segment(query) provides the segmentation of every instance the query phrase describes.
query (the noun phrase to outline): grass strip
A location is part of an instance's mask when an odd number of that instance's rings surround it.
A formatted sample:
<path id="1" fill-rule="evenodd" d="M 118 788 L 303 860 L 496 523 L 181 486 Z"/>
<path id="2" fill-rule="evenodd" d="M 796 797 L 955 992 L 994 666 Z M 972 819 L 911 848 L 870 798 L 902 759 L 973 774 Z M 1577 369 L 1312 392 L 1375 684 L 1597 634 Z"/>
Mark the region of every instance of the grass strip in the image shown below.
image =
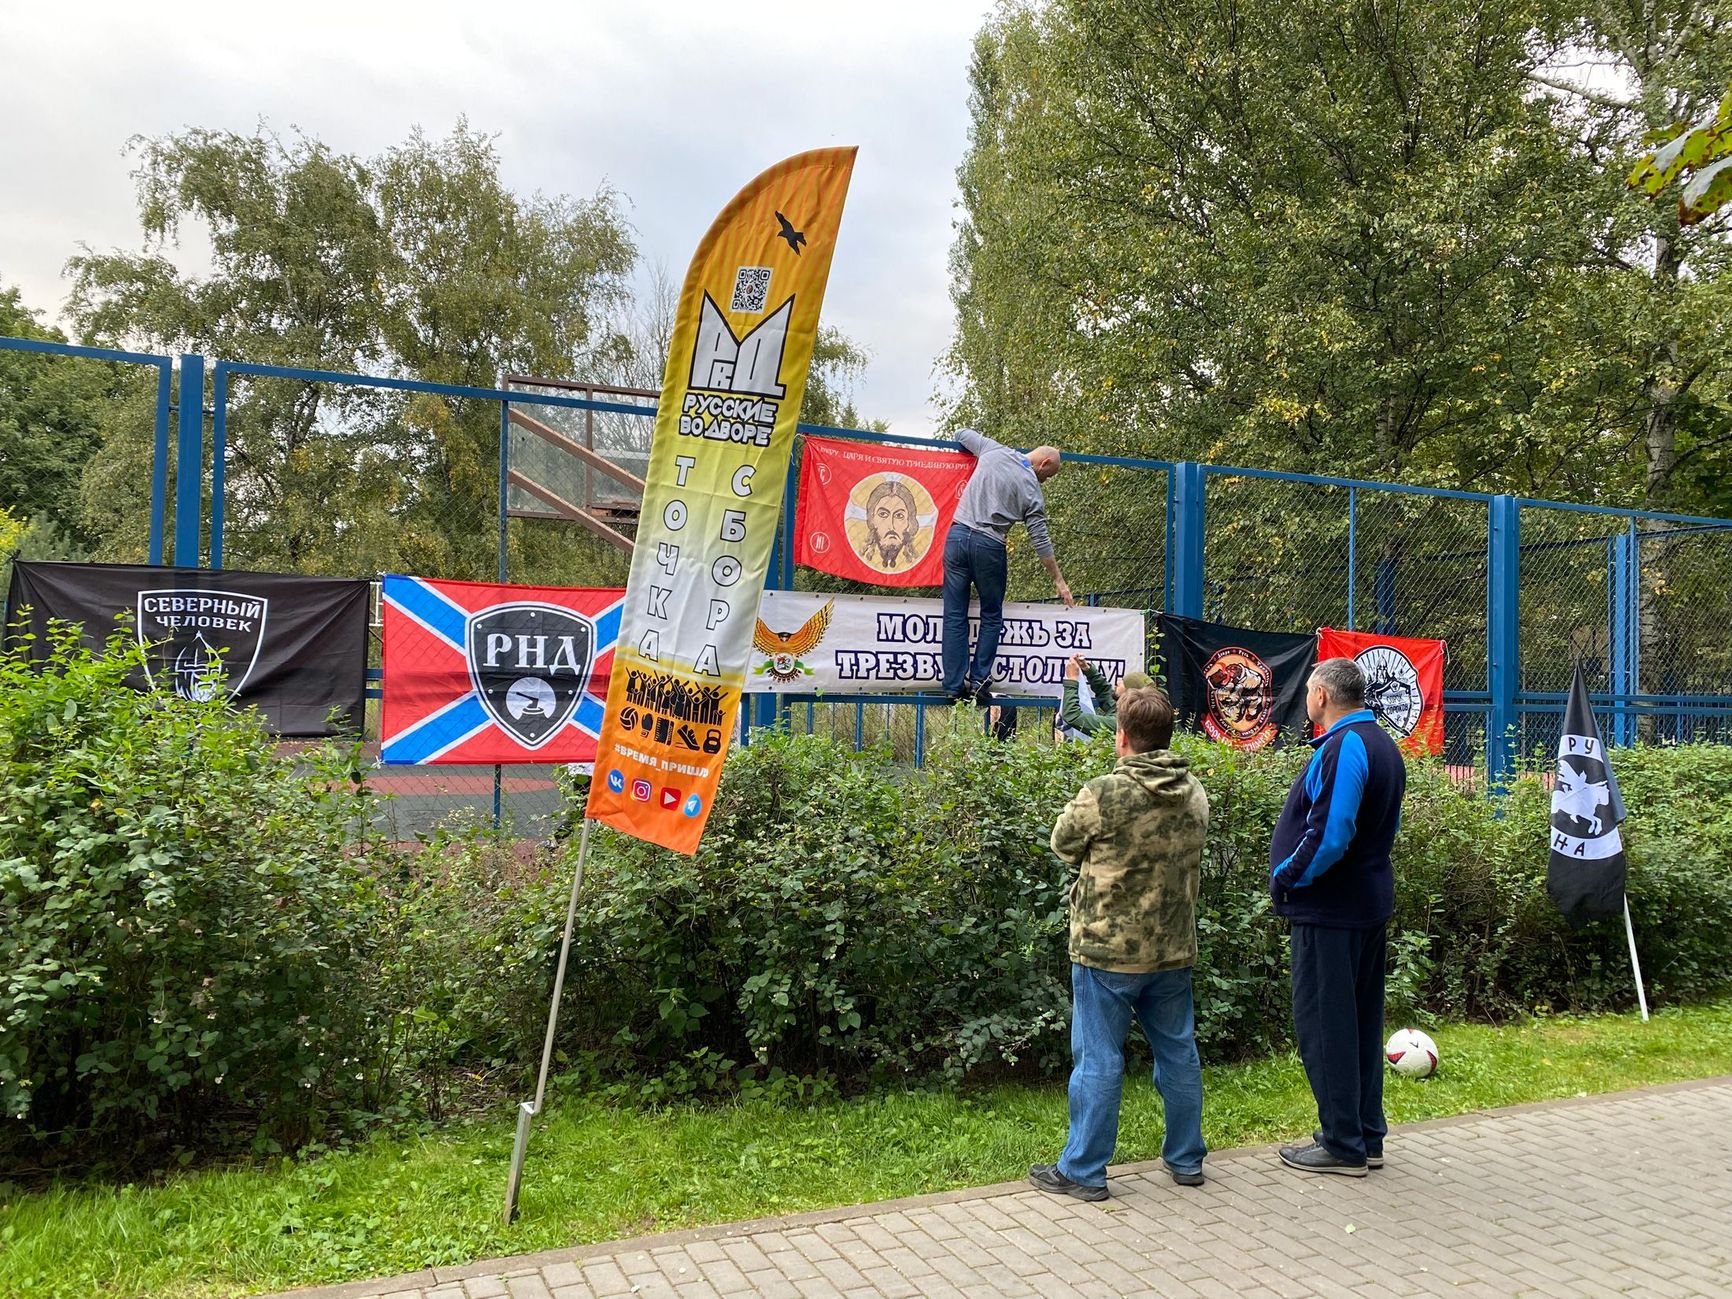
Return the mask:
<path id="1" fill-rule="evenodd" d="M 910 1090 L 804 1108 L 766 1105 L 683 1105 L 651 1111 L 557 1095 L 532 1144 L 519 1223 L 505 1230 L 498 1219 L 513 1130 L 510 1116 L 413 1137 L 383 1137 L 325 1157 L 190 1172 L 156 1185 L 63 1185 L 28 1194 L 0 1186 L 0 1294 L 71 1299 L 100 1295 L 200 1299 L 373 1277 L 678 1228 L 925 1193 L 1013 1179 L 1057 1155 L 1066 1129 L 1063 1085 L 1005 1085 L 957 1092 Z M 1443 1057 L 1439 1075 L 1420 1083 L 1391 1075 L 1385 1099 L 1392 1124 L 1521 1103 L 1732 1073 L 1732 1000 L 1662 1011 L 1644 1026 L 1635 1015 L 1538 1019 L 1507 1025 L 1428 1026 Z M 1307 1135 L 1315 1110 L 1297 1060 L 1290 1056 L 1206 1069 L 1204 1131 L 1214 1150 Z M 1127 1085 L 1118 1161 L 1157 1156 L 1161 1138 L 1158 1100 L 1145 1074 Z"/>

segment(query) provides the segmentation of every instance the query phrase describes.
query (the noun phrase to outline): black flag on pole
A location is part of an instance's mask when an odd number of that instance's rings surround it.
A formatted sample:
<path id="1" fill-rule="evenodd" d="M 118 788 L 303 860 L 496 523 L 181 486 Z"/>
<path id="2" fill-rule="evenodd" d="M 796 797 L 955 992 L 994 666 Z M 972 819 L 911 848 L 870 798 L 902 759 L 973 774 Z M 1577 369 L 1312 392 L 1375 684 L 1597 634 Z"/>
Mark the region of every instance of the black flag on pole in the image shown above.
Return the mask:
<path id="1" fill-rule="evenodd" d="M 1547 886 L 1549 895 L 1575 930 L 1595 919 L 1615 917 L 1623 913 L 1626 878 L 1626 860 L 1619 828 L 1626 811 L 1590 703 L 1579 664 L 1574 674 L 1559 741 L 1556 778 L 1550 821 L 1551 836 Z"/>

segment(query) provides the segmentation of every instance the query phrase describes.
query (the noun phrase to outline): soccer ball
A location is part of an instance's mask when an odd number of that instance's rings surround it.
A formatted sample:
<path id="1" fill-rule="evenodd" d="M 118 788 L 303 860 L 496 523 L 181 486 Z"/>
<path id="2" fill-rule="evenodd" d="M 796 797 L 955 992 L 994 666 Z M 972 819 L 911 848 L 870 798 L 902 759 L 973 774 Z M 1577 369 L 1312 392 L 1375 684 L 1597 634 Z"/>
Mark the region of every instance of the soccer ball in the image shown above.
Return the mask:
<path id="1" fill-rule="evenodd" d="M 1385 1048 L 1386 1059 L 1396 1072 L 1415 1078 L 1428 1078 L 1436 1071 L 1438 1060 L 1437 1045 L 1426 1033 L 1409 1027 L 1400 1029 L 1390 1037 Z"/>

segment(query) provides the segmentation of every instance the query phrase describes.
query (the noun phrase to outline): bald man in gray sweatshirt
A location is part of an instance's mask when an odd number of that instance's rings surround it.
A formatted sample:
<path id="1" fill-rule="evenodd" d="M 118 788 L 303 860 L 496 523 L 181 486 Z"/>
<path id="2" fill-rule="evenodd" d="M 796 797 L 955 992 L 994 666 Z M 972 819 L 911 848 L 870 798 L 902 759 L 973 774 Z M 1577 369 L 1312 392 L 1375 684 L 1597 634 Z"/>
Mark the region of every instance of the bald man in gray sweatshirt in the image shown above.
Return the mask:
<path id="1" fill-rule="evenodd" d="M 944 693 L 954 701 L 973 700 L 984 707 L 991 703 L 992 670 L 1003 625 L 1002 609 L 1008 577 L 1007 537 L 1014 524 L 1025 524 L 1038 556 L 1053 579 L 1057 593 L 1068 607 L 1075 603 L 1059 567 L 1048 531 L 1042 484 L 1060 470 L 1060 452 L 1052 446 L 1038 446 L 1025 455 L 969 428 L 958 433 L 957 442 L 977 460 L 946 538 L 944 552 L 942 663 Z M 980 635 L 971 658 L 968 641 L 968 613 L 971 594 L 977 594 L 980 602 Z"/>

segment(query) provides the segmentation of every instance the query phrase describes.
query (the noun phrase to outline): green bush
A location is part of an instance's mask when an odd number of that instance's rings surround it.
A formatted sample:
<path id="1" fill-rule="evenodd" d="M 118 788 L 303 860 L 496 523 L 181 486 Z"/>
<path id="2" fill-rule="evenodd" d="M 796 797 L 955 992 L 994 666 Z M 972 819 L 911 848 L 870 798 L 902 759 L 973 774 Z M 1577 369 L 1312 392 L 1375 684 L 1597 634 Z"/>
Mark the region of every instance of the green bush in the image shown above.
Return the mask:
<path id="1" fill-rule="evenodd" d="M 1050 1072 L 1067 1061 L 1066 869 L 1045 850 L 1047 831 L 1065 799 L 1112 760 L 1107 745 L 994 744 L 965 724 L 942 736 L 920 772 L 810 736 L 764 736 L 730 758 L 707 837 L 692 859 L 599 831 L 579 917 L 562 1037 L 569 1059 L 659 1079 L 652 1091 L 705 1089 L 720 1079 L 813 1074 L 855 1081 L 940 1070 L 949 1075 L 1026 1062 Z M 1462 786 L 1434 762 L 1414 761 L 1397 857 L 1398 899 L 1391 941 L 1390 1016 L 1498 1017 L 1523 1011 L 1607 1009 L 1634 1001 L 1621 927 L 1609 921 L 1572 935 L 1545 895 L 1548 794 L 1531 778 L 1497 801 Z M 1290 1019 L 1284 927 L 1271 912 L 1266 889 L 1268 834 L 1308 749 L 1255 755 L 1183 736 L 1178 742 L 1211 795 L 1212 820 L 1199 907 L 1198 1034 L 1206 1055 L 1225 1060 L 1285 1044 Z M 1679 748 L 1633 751 L 1617 759 L 1630 803 L 1631 897 L 1652 998 L 1681 1000 L 1723 986 L 1732 945 L 1732 867 L 1723 848 L 1732 812 L 1732 749 Z M 546 968 L 557 946 L 556 925 L 545 923 L 524 950 L 497 932 L 485 940 L 522 970 Z M 558 868 L 518 894 L 529 917 L 562 915 L 566 880 Z"/>
<path id="2" fill-rule="evenodd" d="M 62 633 L 44 670 L 0 660 L 0 1102 L 11 1130 L 0 1142 L 71 1146 L 119 1160 L 133 1150 L 208 1141 L 210 1125 L 240 1121 L 263 1142 L 305 1140 L 336 1110 L 376 1102 L 375 1034 L 367 988 L 369 878 L 352 851 L 369 802 L 348 753 L 315 749 L 287 762 L 251 715 L 162 693 L 140 693 L 124 685 L 141 652 L 118 635 L 100 657 Z"/>
<path id="3" fill-rule="evenodd" d="M 10 1122 L 0 1150 L 81 1145 L 120 1158 L 251 1135 L 266 1149 L 350 1129 L 380 1115 L 440 1117 L 463 1076 L 522 1076 L 538 1058 L 577 840 L 534 862 L 489 835 L 445 833 L 405 853 L 372 836 L 378 810 L 349 751 L 329 746 L 287 756 L 246 713 L 124 687 L 138 653 L 117 639 L 101 657 L 63 640 L 44 672 L 0 662 L 0 1101 Z M 923 769 L 812 737 L 764 733 L 730 756 L 703 846 L 689 858 L 598 830 L 577 921 L 560 1041 L 562 1066 L 592 1084 L 651 1099 L 697 1093 L 785 1094 L 1018 1067 L 1053 1075 L 1068 1063 L 1067 870 L 1045 847 L 1052 820 L 1077 787 L 1112 764 L 1110 744 L 993 743 L 966 713 L 936 731 Z M 1621 926 L 1608 921 L 1572 935 L 1545 896 L 1547 793 L 1534 779 L 1493 801 L 1460 786 L 1435 763 L 1413 762 L 1400 841 L 1390 980 L 1392 1018 L 1473 1017 L 1628 1006 L 1633 997 Z M 1290 1029 L 1285 934 L 1266 897 L 1268 834 L 1308 749 L 1250 755 L 1185 736 L 1179 740 L 1213 803 L 1199 907 L 1198 1032 L 1207 1059 L 1226 1060 L 1283 1045 Z M 1725 986 L 1732 942 L 1732 748 L 1688 747 L 1621 752 L 1614 758 L 1630 808 L 1631 901 L 1652 999 L 1677 1001 Z"/>

